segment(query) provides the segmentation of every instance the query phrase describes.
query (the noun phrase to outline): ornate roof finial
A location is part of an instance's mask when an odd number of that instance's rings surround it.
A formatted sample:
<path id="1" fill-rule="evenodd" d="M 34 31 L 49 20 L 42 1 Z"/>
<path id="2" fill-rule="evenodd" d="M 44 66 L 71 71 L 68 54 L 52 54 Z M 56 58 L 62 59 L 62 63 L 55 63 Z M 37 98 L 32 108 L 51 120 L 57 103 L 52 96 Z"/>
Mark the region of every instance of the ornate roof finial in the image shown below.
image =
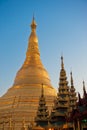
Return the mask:
<path id="1" fill-rule="evenodd" d="M 87 96 L 86 95 L 86 91 L 85 86 L 85 82 L 83 80 L 83 94 L 84 92 L 83 97 Z"/>
<path id="2" fill-rule="evenodd" d="M 72 72 L 72 70 L 70 74 L 71 76 L 71 87 L 73 87 L 73 81 Z"/>
<path id="3" fill-rule="evenodd" d="M 33 21 L 35 19 L 34 14 L 33 12 Z"/>
<path id="4" fill-rule="evenodd" d="M 31 22 L 31 27 L 32 31 L 35 31 L 36 29 L 37 24 L 36 24 L 34 15 L 33 14 L 32 24 Z"/>
<path id="5" fill-rule="evenodd" d="M 64 69 L 63 57 L 62 55 L 61 58 L 61 68 Z"/>

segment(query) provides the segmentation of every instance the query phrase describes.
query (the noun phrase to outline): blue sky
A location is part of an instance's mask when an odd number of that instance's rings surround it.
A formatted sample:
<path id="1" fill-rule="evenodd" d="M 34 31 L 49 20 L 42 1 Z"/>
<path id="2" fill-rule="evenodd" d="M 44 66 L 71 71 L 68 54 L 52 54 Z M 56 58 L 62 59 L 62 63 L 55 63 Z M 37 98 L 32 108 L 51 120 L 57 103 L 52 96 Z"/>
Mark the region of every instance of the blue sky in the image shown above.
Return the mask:
<path id="1" fill-rule="evenodd" d="M 74 82 L 75 87 L 77 92 L 80 92 L 82 95 L 82 83 L 84 79 L 86 87 L 87 89 L 87 0 L 0 0 L 0 96 L 2 96 L 13 84 L 17 71 L 19 70 L 23 63 L 26 55 L 26 52 L 28 44 L 28 38 L 30 34 L 31 31 L 30 26 L 32 20 L 33 14 L 34 12 L 36 22 L 37 24 L 37 34 L 39 41 L 39 46 L 41 57 L 42 62 L 49 73 L 52 84 L 56 89 L 58 88 L 59 76 L 60 69 L 61 63 L 60 58 L 63 53 L 64 59 L 64 63 L 67 76 L 70 85 L 70 71 L 72 70 Z"/>

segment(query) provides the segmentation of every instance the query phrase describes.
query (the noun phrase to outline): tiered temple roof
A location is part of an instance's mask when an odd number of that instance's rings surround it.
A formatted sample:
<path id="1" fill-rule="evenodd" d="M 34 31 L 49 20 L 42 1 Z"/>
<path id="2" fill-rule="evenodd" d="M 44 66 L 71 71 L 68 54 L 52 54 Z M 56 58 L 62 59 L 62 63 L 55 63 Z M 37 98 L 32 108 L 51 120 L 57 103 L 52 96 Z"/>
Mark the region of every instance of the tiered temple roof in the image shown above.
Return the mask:
<path id="1" fill-rule="evenodd" d="M 70 73 L 71 75 L 71 81 L 70 94 L 70 103 L 71 111 L 76 108 L 76 104 L 77 100 L 75 89 L 73 81 L 72 72 Z"/>
<path id="2" fill-rule="evenodd" d="M 53 123 L 55 125 L 63 125 L 61 124 L 65 123 L 66 119 L 66 117 L 68 114 L 70 110 L 69 111 L 70 107 L 70 95 L 68 83 L 66 75 L 66 72 L 64 68 L 63 57 L 61 57 L 61 67 L 60 74 L 59 85 L 57 97 L 55 102 L 54 105 L 52 112 L 51 111 L 50 122 Z"/>
<path id="3" fill-rule="evenodd" d="M 69 121 L 70 122 L 74 123 L 75 130 L 76 129 L 80 130 L 84 129 L 82 128 L 87 129 L 87 93 L 85 88 L 85 84 L 83 80 L 83 97 L 82 99 L 79 92 L 78 95 L 78 101 L 75 109 L 73 109 L 70 116 Z"/>
<path id="4" fill-rule="evenodd" d="M 47 108 L 45 99 L 44 92 L 43 83 L 42 85 L 42 90 L 41 95 L 39 100 L 39 104 L 37 112 L 35 119 L 36 124 L 38 127 L 38 125 L 42 126 L 46 126 L 48 123 L 49 119 L 49 115 L 48 108 Z"/>

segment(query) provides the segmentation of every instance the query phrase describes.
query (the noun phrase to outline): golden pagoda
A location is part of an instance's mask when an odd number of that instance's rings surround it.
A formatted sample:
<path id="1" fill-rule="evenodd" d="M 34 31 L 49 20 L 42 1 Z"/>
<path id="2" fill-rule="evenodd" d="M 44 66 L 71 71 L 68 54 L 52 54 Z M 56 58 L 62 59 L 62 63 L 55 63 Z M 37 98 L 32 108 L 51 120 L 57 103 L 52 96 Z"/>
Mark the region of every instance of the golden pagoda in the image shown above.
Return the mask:
<path id="1" fill-rule="evenodd" d="M 26 53 L 26 57 L 24 63 L 17 73 L 12 87 L 10 87 L 6 93 L 1 97 L 0 98 L 0 130 L 2 129 L 7 130 L 9 127 L 9 120 L 11 117 L 11 125 L 13 128 L 11 129 L 17 130 L 21 129 L 23 126 L 23 119 L 25 119 L 25 126 L 26 128 L 29 124 L 33 125 L 34 123 L 34 118 L 35 118 L 38 107 L 39 98 L 41 94 L 42 83 L 43 83 L 44 91 L 45 96 L 47 105 L 50 112 L 53 104 L 54 99 L 56 95 L 56 90 L 52 87 L 48 73 L 44 67 L 41 61 L 40 57 L 40 53 L 38 45 L 38 38 L 36 34 L 36 23 L 34 17 L 33 18 L 31 25 L 31 33 L 29 37 L 28 44 L 28 48 Z"/>

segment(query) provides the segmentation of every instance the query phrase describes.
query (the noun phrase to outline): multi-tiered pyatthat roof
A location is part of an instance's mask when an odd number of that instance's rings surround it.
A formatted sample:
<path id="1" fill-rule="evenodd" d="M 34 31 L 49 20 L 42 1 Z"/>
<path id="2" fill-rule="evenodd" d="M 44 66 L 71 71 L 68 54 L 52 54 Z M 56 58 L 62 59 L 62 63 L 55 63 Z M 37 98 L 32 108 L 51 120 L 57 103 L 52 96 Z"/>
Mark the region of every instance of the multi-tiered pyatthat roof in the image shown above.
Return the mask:
<path id="1" fill-rule="evenodd" d="M 72 72 L 70 73 L 71 75 L 71 81 L 70 94 L 70 103 L 71 111 L 76 108 L 76 104 L 77 100 L 75 89 L 73 81 Z"/>
<path id="2" fill-rule="evenodd" d="M 60 127 L 66 122 L 66 118 L 69 112 L 70 106 L 70 94 L 69 90 L 68 83 L 66 75 L 66 72 L 64 68 L 63 57 L 61 57 L 61 64 L 60 77 L 59 82 L 58 95 L 56 100 L 54 104 L 53 110 L 52 110 L 50 118 L 50 122 L 54 124 L 55 125 L 59 126 Z"/>
<path id="3" fill-rule="evenodd" d="M 87 128 L 87 93 L 85 88 L 85 84 L 83 80 L 83 95 L 82 99 L 79 92 L 78 95 L 78 101 L 75 109 L 73 109 L 69 118 L 69 123 L 73 123 L 73 127 L 74 126 L 73 128 L 76 130 L 80 130 L 85 129 L 86 130 Z"/>
<path id="4" fill-rule="evenodd" d="M 47 126 L 48 125 L 49 117 L 49 113 L 46 103 L 44 93 L 44 89 L 42 84 L 42 89 L 41 96 L 39 100 L 39 104 L 36 117 L 35 120 L 37 126 L 40 126 L 38 125 L 43 126 Z"/>
<path id="5" fill-rule="evenodd" d="M 0 98 L 0 126 L 2 130 L 4 123 L 4 122 L 8 122 L 8 121 L 11 116 L 12 121 L 16 124 L 14 125 L 12 124 L 13 129 L 16 130 L 20 130 L 23 126 L 23 117 L 25 120 L 25 126 L 28 126 L 29 123 L 32 124 L 34 123 L 34 120 L 38 106 L 38 103 L 41 92 L 41 85 L 43 82 L 44 86 L 44 91 L 46 98 L 47 105 L 49 110 L 50 111 L 53 104 L 53 101 L 56 95 L 56 92 L 54 88 L 52 87 L 48 73 L 44 67 L 40 58 L 40 53 L 38 43 L 38 38 L 36 34 L 36 23 L 34 17 L 33 18 L 31 25 L 31 31 L 28 42 L 28 48 L 26 53 L 26 57 L 24 63 L 17 73 L 14 82 L 13 86 Z M 4 126 L 6 130 L 8 127 L 9 129 L 9 123 L 8 123 Z"/>

